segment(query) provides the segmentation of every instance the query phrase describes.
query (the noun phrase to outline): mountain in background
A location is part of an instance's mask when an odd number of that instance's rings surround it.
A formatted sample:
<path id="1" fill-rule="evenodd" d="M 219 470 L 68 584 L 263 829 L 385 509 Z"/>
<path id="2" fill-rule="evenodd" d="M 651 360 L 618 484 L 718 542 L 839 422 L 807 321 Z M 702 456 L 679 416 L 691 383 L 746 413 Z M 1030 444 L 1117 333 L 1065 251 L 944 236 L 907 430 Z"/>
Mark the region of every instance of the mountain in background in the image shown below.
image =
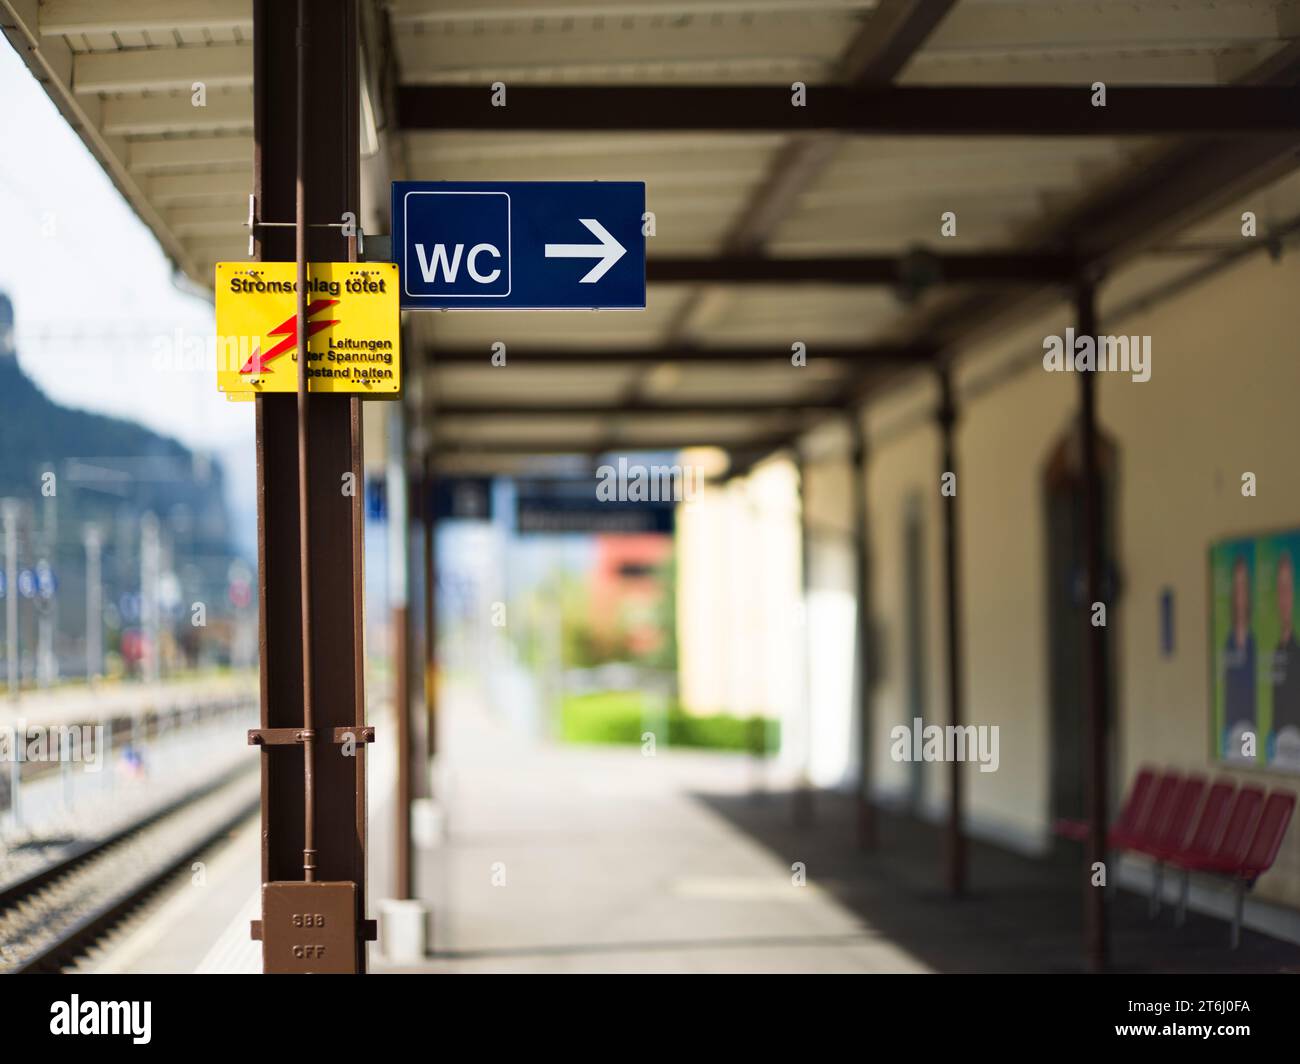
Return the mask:
<path id="1" fill-rule="evenodd" d="M 0 292 L 0 498 L 18 499 L 22 506 L 19 566 L 29 567 L 45 559 L 59 579 L 59 598 L 67 602 L 84 583 L 84 531 L 92 523 L 99 529 L 104 545 L 105 602 L 111 603 L 140 589 L 140 520 L 147 511 L 157 515 L 162 529 L 163 563 L 175 577 L 178 602 L 202 600 L 220 609 L 226 598 L 229 567 L 237 555 L 220 464 L 132 421 L 64 407 L 50 400 L 22 370 L 17 359 L 12 301 Z M 84 632 L 84 621 L 77 625 L 74 607 L 59 610 L 68 635 Z"/>

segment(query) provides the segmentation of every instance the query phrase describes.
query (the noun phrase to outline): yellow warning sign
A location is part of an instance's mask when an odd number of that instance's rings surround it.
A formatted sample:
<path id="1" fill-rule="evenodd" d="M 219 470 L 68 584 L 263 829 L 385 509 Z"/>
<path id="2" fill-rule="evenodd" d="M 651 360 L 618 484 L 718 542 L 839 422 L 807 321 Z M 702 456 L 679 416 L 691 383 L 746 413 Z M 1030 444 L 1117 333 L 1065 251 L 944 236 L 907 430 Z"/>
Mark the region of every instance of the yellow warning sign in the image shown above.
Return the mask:
<path id="1" fill-rule="evenodd" d="M 401 378 L 399 334 L 400 319 L 398 269 L 395 263 L 309 263 L 306 307 L 309 387 L 313 393 L 348 393 L 390 398 L 400 394 Z M 217 387 L 231 399 L 259 393 L 297 392 L 296 263 L 290 262 L 234 262 L 216 264 L 215 290 L 217 369 Z"/>

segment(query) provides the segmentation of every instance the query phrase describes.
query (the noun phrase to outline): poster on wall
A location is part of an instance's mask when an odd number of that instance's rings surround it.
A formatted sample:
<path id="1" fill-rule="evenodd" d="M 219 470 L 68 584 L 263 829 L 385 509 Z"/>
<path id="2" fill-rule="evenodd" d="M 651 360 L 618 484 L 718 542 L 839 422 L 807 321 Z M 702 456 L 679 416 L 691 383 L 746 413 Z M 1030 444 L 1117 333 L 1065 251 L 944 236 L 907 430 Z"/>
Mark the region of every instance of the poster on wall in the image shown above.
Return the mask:
<path id="1" fill-rule="evenodd" d="M 1300 563 L 1300 530 L 1223 540 L 1210 548 L 1211 601 L 1211 647 L 1214 741 L 1216 757 L 1223 761 L 1300 772 L 1300 645 L 1297 641 L 1296 591 L 1297 567 Z"/>

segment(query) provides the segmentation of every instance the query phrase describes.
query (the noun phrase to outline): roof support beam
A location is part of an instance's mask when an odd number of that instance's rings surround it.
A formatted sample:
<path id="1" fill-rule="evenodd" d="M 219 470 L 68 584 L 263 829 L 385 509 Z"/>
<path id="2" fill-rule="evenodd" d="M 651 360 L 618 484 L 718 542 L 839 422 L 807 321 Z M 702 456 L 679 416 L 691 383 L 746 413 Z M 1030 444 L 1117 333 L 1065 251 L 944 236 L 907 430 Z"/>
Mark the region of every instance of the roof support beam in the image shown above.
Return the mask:
<path id="1" fill-rule="evenodd" d="M 459 0 L 398 0 L 393 6 L 391 18 L 398 24 L 422 22 L 449 25 L 548 18 L 567 19 L 606 17 L 647 17 L 684 16 L 697 18 L 718 14 L 749 14 L 769 12 L 829 13 L 871 9 L 873 0 L 638 0 L 634 3 L 608 0 Z"/>
<path id="2" fill-rule="evenodd" d="M 830 132 L 859 135 L 918 136 L 1110 136 L 1293 134 L 1300 130 L 1300 93 L 1295 88 L 1266 85 L 1192 86 L 1108 86 L 1106 107 L 1093 106 L 1089 86 L 997 86 L 975 85 L 854 87 L 813 85 L 808 88 L 806 106 L 794 106 L 786 86 L 672 85 L 512 85 L 508 107 L 496 107 L 487 87 L 404 85 L 397 90 L 398 126 L 405 130 L 447 131 Z"/>
<path id="3" fill-rule="evenodd" d="M 613 367 L 630 364 L 752 364 L 763 360 L 789 364 L 791 350 L 787 347 L 706 347 L 677 346 L 660 348 L 628 349 L 531 349 L 510 347 L 507 360 L 513 365 L 549 366 L 566 365 L 599 365 Z M 865 344 L 856 346 L 809 346 L 808 357 L 812 361 L 833 360 L 855 363 L 912 365 L 924 364 L 933 358 L 933 351 L 921 346 Z M 431 347 L 425 351 L 426 364 L 438 366 L 467 364 L 489 366 L 493 355 L 490 346 L 485 344 L 481 349 Z"/>
<path id="4" fill-rule="evenodd" d="M 838 72 L 840 81 L 856 85 L 885 84 L 893 81 L 955 5 L 956 0 L 881 0 L 841 59 Z"/>
<path id="5" fill-rule="evenodd" d="M 536 438 L 471 440 L 438 438 L 433 443 L 434 450 L 441 455 L 491 455 L 495 456 L 518 455 L 593 455 L 617 453 L 676 451 L 699 446 L 711 446 L 732 450 L 766 452 L 780 445 L 786 437 L 768 435 L 758 438 L 735 438 L 720 434 L 701 434 L 682 433 L 653 436 L 633 436 L 627 439 L 605 438 L 581 441 L 560 437 L 554 439 Z"/>
<path id="6" fill-rule="evenodd" d="M 1140 254 L 1181 229 L 1300 168 L 1300 142 L 1268 138 L 1235 143 L 1216 141 L 1180 146 L 1150 166 L 1123 188 L 1107 191 L 1071 214 L 1050 237 L 1051 244 L 1077 248 L 1081 276 L 1101 274 Z M 971 299 L 960 303 L 931 324 L 930 333 L 939 344 L 953 348 L 984 336 L 1000 322 L 1046 298 L 1060 297 L 1051 288 L 1034 292 L 1021 291 L 996 301 Z"/>
<path id="7" fill-rule="evenodd" d="M 1079 254 L 1079 279 L 1115 266 L 1151 248 L 1174 231 L 1190 225 L 1227 204 L 1300 168 L 1300 146 L 1295 137 L 1266 137 L 1234 142 L 1214 141 L 1179 145 L 1122 188 L 1106 190 L 1076 211 L 1044 241 L 1045 246 L 1074 247 Z M 959 347 L 988 334 L 990 330 L 1061 294 L 1050 284 L 1033 291 L 1019 292 L 995 302 L 982 297 L 963 300 L 926 326 L 927 338 L 946 347 L 945 358 L 951 358 Z M 1300 43 L 1293 43 L 1245 78 L 1239 87 L 1280 86 L 1293 93 L 1300 78 Z M 767 453 L 733 465 L 730 476 L 744 475 L 764 458 L 796 442 L 799 434 L 793 434 Z"/>
<path id="8" fill-rule="evenodd" d="M 453 418 L 515 418 L 536 419 L 605 416 L 693 416 L 715 418 L 782 414 L 795 415 L 804 410 L 842 410 L 843 404 L 840 400 L 817 397 L 806 399 L 784 399 L 776 401 L 708 402 L 692 401 L 680 404 L 671 402 L 601 403 L 543 403 L 509 402 L 436 404 L 436 413 L 441 422 Z"/>
<path id="9" fill-rule="evenodd" d="M 147 32 L 152 33 L 169 33 L 173 30 L 238 30 L 251 34 L 253 27 L 252 5 L 245 0 L 130 0 L 109 4 L 99 0 L 43 0 L 39 16 L 39 32 L 44 35 L 102 34 Z"/>
<path id="10" fill-rule="evenodd" d="M 847 46 L 832 76 L 835 83 L 858 87 L 890 85 L 950 11 L 957 0 L 880 0 Z M 764 246 L 795 207 L 805 192 L 816 183 L 840 148 L 840 137 L 819 132 L 801 132 L 786 143 L 768 170 L 767 175 L 732 222 L 723 250 L 730 255 L 754 254 Z M 668 333 L 669 344 L 690 337 L 694 321 L 715 290 L 703 286 L 694 291 L 675 316 Z M 638 395 L 645 385 L 643 380 L 631 394 Z M 901 279 L 904 275 L 901 265 L 894 275 Z M 737 456 L 737 464 L 753 458 Z"/>
<path id="11" fill-rule="evenodd" d="M 733 220 L 723 248 L 728 254 L 751 254 L 764 246 L 807 189 L 813 186 L 841 146 L 839 137 L 806 132 L 791 138 L 777 155 L 762 182 Z M 889 84 L 939 23 L 945 18 L 956 0 L 881 0 L 847 47 L 835 71 L 835 82 L 860 86 Z M 709 298 L 708 288 L 695 291 L 676 314 L 667 335 L 670 342 L 690 336 L 695 319 Z"/>
<path id="12" fill-rule="evenodd" d="M 1041 253 L 1026 255 L 1007 252 L 984 252 L 937 254 L 919 250 L 911 255 L 799 258 L 767 258 L 752 256 L 734 256 L 715 258 L 650 258 L 647 262 L 647 281 L 660 283 L 775 284 L 838 284 L 896 286 L 918 289 L 940 284 L 1043 283 L 1069 280 L 1077 273 L 1077 264 L 1068 256 Z"/>

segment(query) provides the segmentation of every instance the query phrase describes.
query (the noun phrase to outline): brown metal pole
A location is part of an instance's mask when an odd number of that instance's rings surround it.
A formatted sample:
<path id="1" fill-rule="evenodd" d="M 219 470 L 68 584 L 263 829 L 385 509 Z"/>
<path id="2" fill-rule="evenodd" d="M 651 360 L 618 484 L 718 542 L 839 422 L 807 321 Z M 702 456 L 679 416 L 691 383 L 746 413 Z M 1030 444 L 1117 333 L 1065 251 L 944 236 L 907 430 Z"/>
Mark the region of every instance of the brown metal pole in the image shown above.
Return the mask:
<path id="1" fill-rule="evenodd" d="M 424 680 L 426 649 L 425 606 L 423 596 L 423 514 L 420 508 L 424 490 L 422 459 L 413 455 L 410 462 L 408 500 L 409 508 L 408 542 L 410 549 L 410 564 L 408 568 L 408 585 L 410 597 L 419 598 L 419 610 L 413 609 L 413 598 L 408 604 L 407 628 L 408 636 L 408 664 L 407 679 L 412 705 L 411 746 L 412 796 L 415 801 L 431 798 L 430 768 L 427 756 L 427 710 Z"/>
<path id="2" fill-rule="evenodd" d="M 962 693 L 963 678 L 962 673 L 958 552 L 959 537 L 954 430 L 957 416 L 949 367 L 945 365 L 939 369 L 940 401 L 937 415 L 942 437 L 942 473 L 952 473 L 955 478 L 951 494 L 941 494 L 943 514 L 945 600 L 945 631 L 947 658 L 947 690 L 950 726 L 961 727 L 963 718 Z M 961 763 L 954 759 L 950 767 L 949 811 L 946 838 L 948 886 L 951 894 L 958 897 L 965 892 L 967 877 L 967 850 L 963 827 L 964 785 Z"/>
<path id="3" fill-rule="evenodd" d="M 395 897 L 400 900 L 410 900 L 414 895 L 414 882 L 412 856 L 411 809 L 413 796 L 411 759 L 412 753 L 412 728 L 408 678 L 408 606 L 399 604 L 392 611 L 394 647 L 395 699 L 395 720 L 397 735 L 397 772 L 395 806 L 396 853 L 395 858 Z M 395 517 L 390 510 L 389 519 Z"/>
<path id="4" fill-rule="evenodd" d="M 391 604 L 393 693 L 397 756 L 394 802 L 395 810 L 394 896 L 402 901 L 414 897 L 413 846 L 411 831 L 411 808 L 414 795 L 412 753 L 414 746 L 410 678 L 410 533 L 410 481 L 407 462 L 409 420 L 403 404 L 391 404 L 387 409 L 387 450 L 385 478 L 387 501 L 388 592 Z"/>
<path id="5" fill-rule="evenodd" d="M 855 535 L 854 539 L 857 610 L 857 665 L 859 728 L 859 782 L 857 832 L 860 849 L 871 850 L 877 846 L 877 825 L 871 793 L 873 738 L 872 733 L 870 656 L 871 650 L 869 543 L 868 535 L 867 442 L 861 411 L 854 410 L 850 419 L 852 435 L 852 464 Z"/>
<path id="6" fill-rule="evenodd" d="M 1095 972 L 1105 969 L 1108 956 L 1107 916 L 1104 889 L 1092 885 L 1092 868 L 1106 861 L 1108 688 L 1106 674 L 1105 627 L 1092 625 L 1092 604 L 1102 600 L 1103 535 L 1102 492 L 1096 410 L 1094 372 L 1080 372 L 1080 436 L 1083 482 L 1083 534 L 1086 594 L 1082 619 L 1086 649 L 1086 740 L 1085 758 L 1088 831 L 1085 876 L 1085 946 L 1089 965 Z M 1084 282 L 1076 290 L 1077 333 L 1081 336 L 1096 336 L 1095 291 L 1091 282 Z"/>
<path id="7" fill-rule="evenodd" d="M 312 394 L 305 410 L 310 463 L 301 462 L 299 405 L 287 395 L 259 395 L 256 399 L 258 500 L 261 728 L 315 731 L 312 755 L 270 749 L 262 754 L 262 882 L 302 880 L 307 852 L 314 850 L 316 882 L 350 881 L 356 884 L 357 913 L 356 972 L 366 970 L 365 941 L 374 931 L 366 921 L 365 743 L 350 758 L 324 743 L 340 729 L 360 730 L 365 723 L 361 644 L 362 475 L 361 406 L 354 397 Z M 359 213 L 359 107 L 357 10 L 355 0 L 311 0 L 311 41 L 301 56 L 311 94 L 303 125 L 301 174 L 311 176 L 305 216 L 298 214 L 299 140 L 299 70 L 287 60 L 297 49 L 298 5 L 253 0 L 255 222 L 305 221 L 306 225 L 254 228 L 260 261 L 340 261 L 352 258 L 352 244 L 337 227 L 345 211 Z M 304 613 L 310 629 L 310 696 L 305 688 Z M 306 771 L 311 767 L 312 838 L 308 839 Z M 305 564 L 304 543 L 309 543 L 312 564 Z M 299 352 L 299 370 L 305 361 L 305 343 Z"/>
<path id="8" fill-rule="evenodd" d="M 433 447 L 426 447 L 422 457 L 423 480 L 420 501 L 422 518 L 422 538 L 424 591 L 423 605 L 424 615 L 424 684 L 426 707 L 426 755 L 429 760 L 437 755 L 437 701 L 438 697 L 437 670 L 437 605 L 436 508 L 434 496 L 435 480 Z"/>
<path id="9" fill-rule="evenodd" d="M 296 293 L 298 489 L 303 706 L 304 832 L 303 871 L 306 882 L 314 881 L 316 864 L 315 833 L 315 799 L 313 689 L 312 664 L 311 585 L 309 487 L 309 355 L 307 337 L 307 289 L 308 285 L 306 183 L 306 83 L 308 35 L 308 0 L 298 0 L 296 95 L 296 191 L 295 246 L 297 285 Z"/>
<path id="10" fill-rule="evenodd" d="M 353 702 L 341 715 L 359 729 L 366 726 L 364 614 L 365 610 L 364 551 L 364 516 L 363 399 L 357 395 L 350 395 L 345 409 L 332 417 L 346 421 L 347 452 L 345 457 L 354 488 L 348 509 L 347 533 L 351 559 L 350 603 Z M 361 219 L 360 160 L 360 127 L 359 14 L 356 0 L 342 0 L 339 12 L 344 33 L 339 80 L 343 86 L 342 120 L 333 124 L 343 129 L 343 175 L 347 213 Z M 337 815 L 341 827 L 346 831 L 345 815 L 350 814 L 354 832 L 352 851 L 353 870 L 351 878 L 356 885 L 358 919 L 364 928 L 357 941 L 358 973 L 365 973 L 367 964 L 365 943 L 375 937 L 367 927 L 366 852 L 368 847 L 366 745 L 359 743 L 354 752 L 355 771 L 350 795 L 345 793 Z M 346 260 L 353 263 L 360 261 L 358 231 L 345 237 Z"/>

